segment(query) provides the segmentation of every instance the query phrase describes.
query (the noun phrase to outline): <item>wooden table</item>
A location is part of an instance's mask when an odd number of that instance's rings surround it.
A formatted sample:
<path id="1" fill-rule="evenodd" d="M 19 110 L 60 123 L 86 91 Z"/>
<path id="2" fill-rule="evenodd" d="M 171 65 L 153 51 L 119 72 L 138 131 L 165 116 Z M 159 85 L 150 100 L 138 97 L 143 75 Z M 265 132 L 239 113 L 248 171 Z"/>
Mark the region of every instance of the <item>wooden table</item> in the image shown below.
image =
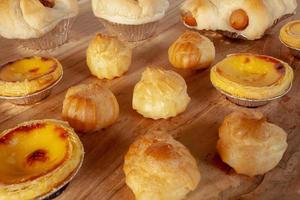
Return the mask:
<path id="1" fill-rule="evenodd" d="M 82 168 L 77 176 L 58 200 L 109 200 L 133 200 L 134 196 L 125 183 L 122 168 L 124 155 L 136 136 L 150 130 L 162 129 L 167 131 L 188 147 L 199 163 L 202 179 L 196 191 L 189 194 L 188 199 L 192 200 L 209 199 L 285 199 L 289 200 L 300 199 L 300 81 L 299 62 L 289 55 L 288 50 L 280 44 L 277 38 L 279 29 L 283 23 L 278 24 L 266 37 L 258 41 L 232 41 L 217 35 L 209 34 L 214 42 L 217 50 L 216 63 L 230 53 L 243 52 L 249 52 L 266 54 L 278 57 L 290 63 L 295 70 L 295 78 L 293 90 L 283 99 L 257 109 L 265 114 L 270 121 L 281 126 L 287 131 L 289 147 L 281 162 L 276 168 L 265 175 L 253 178 L 237 175 L 229 168 L 222 164 L 216 155 L 215 145 L 218 138 L 218 128 L 225 115 L 235 110 L 245 109 L 230 103 L 213 88 L 209 80 L 209 70 L 193 72 L 189 71 L 178 71 L 186 80 L 188 87 L 188 92 L 192 99 L 186 111 L 177 117 L 167 120 L 153 120 L 144 118 L 133 110 L 131 104 L 133 88 L 146 66 L 152 65 L 174 70 L 168 61 L 167 50 L 171 43 L 186 29 L 179 20 L 179 6 L 182 0 L 172 0 L 171 6 L 166 17 L 162 20 L 156 37 L 138 45 L 134 50 L 133 63 L 128 72 L 120 78 L 110 81 L 97 79 L 91 76 L 85 62 L 85 53 L 89 40 L 98 32 L 104 32 L 103 27 L 93 15 L 90 6 L 90 0 L 81 0 L 80 5 L 80 13 L 72 32 L 70 40 L 67 44 L 48 53 L 60 60 L 64 68 L 64 77 L 62 81 L 54 90 L 50 97 L 38 104 L 27 106 L 17 106 L 4 101 L 0 102 L 0 131 L 9 128 L 21 122 L 34 119 L 53 118 L 61 119 L 62 102 L 67 89 L 73 85 L 90 82 L 98 82 L 110 88 L 116 96 L 120 105 L 120 117 L 114 125 L 102 131 L 90 134 L 80 135 L 85 148 L 85 159 Z M 0 38 L 0 64 L 24 56 L 33 55 L 35 52 L 16 47 L 13 42 Z M 294 16 L 286 21 L 300 17 L 300 13 Z"/>

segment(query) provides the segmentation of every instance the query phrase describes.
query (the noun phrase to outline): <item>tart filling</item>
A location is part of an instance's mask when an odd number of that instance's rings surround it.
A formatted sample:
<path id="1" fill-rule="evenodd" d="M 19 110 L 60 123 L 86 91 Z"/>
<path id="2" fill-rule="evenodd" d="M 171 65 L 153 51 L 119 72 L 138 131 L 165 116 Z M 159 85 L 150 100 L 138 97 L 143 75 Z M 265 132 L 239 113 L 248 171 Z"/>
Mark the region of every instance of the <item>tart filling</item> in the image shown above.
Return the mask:
<path id="1" fill-rule="evenodd" d="M 229 56 L 214 66 L 211 70 L 211 80 L 214 86 L 225 92 L 237 97 L 249 99 L 257 99 L 261 100 L 266 99 L 273 98 L 282 94 L 290 87 L 293 79 L 293 70 L 288 64 L 284 62 L 269 56 L 249 54 L 235 54 Z"/>
<path id="2" fill-rule="evenodd" d="M 83 148 L 79 139 L 72 129 L 68 125 L 63 122 L 54 120 L 41 120 L 35 121 L 27 122 L 0 134 L 0 157 L 1 161 L 0 170 L 0 199 L 34 199 L 47 194 L 66 182 L 69 178 L 73 176 L 78 168 L 79 168 L 83 158 Z"/>
<path id="3" fill-rule="evenodd" d="M 25 96 L 37 92 L 46 88 L 54 83 L 62 76 L 63 70 L 61 64 L 57 60 L 53 58 L 37 57 L 30 57 L 11 62 L 10 62 L 0 67 L 0 96 L 13 96 L 11 97 Z"/>
<path id="4" fill-rule="evenodd" d="M 284 26 L 281 28 L 280 33 L 280 37 L 281 41 L 292 48 L 295 48 L 300 49 L 300 20 L 295 20 L 297 21 L 292 21 L 288 23 Z"/>

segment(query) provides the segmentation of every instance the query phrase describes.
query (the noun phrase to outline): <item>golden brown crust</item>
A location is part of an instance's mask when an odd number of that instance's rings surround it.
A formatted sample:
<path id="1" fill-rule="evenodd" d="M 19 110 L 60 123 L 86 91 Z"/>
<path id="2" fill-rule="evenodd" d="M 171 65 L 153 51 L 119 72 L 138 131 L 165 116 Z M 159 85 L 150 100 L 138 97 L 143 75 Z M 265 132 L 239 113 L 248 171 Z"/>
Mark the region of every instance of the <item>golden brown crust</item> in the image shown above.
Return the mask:
<path id="1" fill-rule="evenodd" d="M 71 126 L 77 131 L 86 133 L 96 131 L 106 127 L 114 123 L 117 119 L 119 115 L 119 106 L 117 101 L 113 93 L 108 89 L 101 86 L 97 84 L 82 84 L 70 88 L 67 92 L 63 105 L 62 116 L 64 120 L 68 121 Z"/>
<path id="2" fill-rule="evenodd" d="M 274 124 L 268 123 L 262 113 L 246 110 L 244 111 L 231 113 L 230 115 L 226 116 L 219 130 L 219 139 L 217 143 L 217 149 L 223 161 L 235 169 L 236 172 L 242 174 L 250 176 L 261 175 L 274 168 L 280 161 L 287 147 L 287 135 L 284 130 Z"/>
<path id="3" fill-rule="evenodd" d="M 233 11 L 230 17 L 230 23 L 231 27 L 237 30 L 242 30 L 246 29 L 249 23 L 249 18 L 246 12 L 242 9 L 238 9 Z"/>
<path id="4" fill-rule="evenodd" d="M 195 160 L 185 146 L 175 140 L 168 134 L 164 132 L 157 131 L 139 137 L 130 147 L 125 157 L 124 170 L 126 177 L 126 183 L 133 191 L 137 200 L 169 199 L 176 200 L 182 200 L 186 195 L 188 193 L 196 188 L 200 179 L 200 174 Z"/>

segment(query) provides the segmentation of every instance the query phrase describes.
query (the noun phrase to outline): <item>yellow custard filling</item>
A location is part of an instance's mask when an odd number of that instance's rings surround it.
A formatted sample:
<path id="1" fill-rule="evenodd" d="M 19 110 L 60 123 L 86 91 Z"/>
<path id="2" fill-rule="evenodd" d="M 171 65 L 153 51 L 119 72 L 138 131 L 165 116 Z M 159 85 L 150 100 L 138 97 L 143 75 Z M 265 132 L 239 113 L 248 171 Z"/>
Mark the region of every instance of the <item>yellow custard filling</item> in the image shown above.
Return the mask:
<path id="1" fill-rule="evenodd" d="M 280 37 L 281 41 L 285 43 L 287 45 L 293 48 L 295 48 L 300 49 L 300 20 L 294 20 L 296 21 L 292 21 L 283 26 L 280 31 Z"/>

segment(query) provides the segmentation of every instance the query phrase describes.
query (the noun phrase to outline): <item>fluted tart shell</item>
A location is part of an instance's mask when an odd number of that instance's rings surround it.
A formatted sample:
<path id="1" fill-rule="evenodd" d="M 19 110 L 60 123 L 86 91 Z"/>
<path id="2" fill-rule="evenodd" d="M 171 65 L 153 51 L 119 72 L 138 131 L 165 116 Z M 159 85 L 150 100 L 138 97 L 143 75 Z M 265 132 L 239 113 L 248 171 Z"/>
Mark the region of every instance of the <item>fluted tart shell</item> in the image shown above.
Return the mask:
<path id="1" fill-rule="evenodd" d="M 68 121 L 71 126 L 77 131 L 86 133 L 89 132 L 93 132 L 109 126 L 114 123 L 117 119 L 119 115 L 119 105 L 116 98 L 112 92 L 108 89 L 97 84 L 81 84 L 76 86 L 69 88 L 65 97 L 63 104 L 62 116 L 64 120 Z"/>
<path id="2" fill-rule="evenodd" d="M 11 200 L 21 199 L 23 200 L 36 199 L 50 192 L 64 184 L 66 180 L 73 176 L 77 171 L 82 163 L 84 151 L 79 138 L 70 126 L 66 122 L 55 120 L 37 120 L 23 123 L 13 128 L 0 133 L 0 157 L 1 161 L 0 170 L 0 199 Z"/>
<path id="3" fill-rule="evenodd" d="M 57 81 L 62 75 L 63 71 L 62 66 L 59 61 L 54 58 L 50 58 L 34 56 L 10 62 L 0 67 L 0 95 L 5 96 L 16 97 L 29 95 L 42 90 L 48 87 Z"/>
<path id="4" fill-rule="evenodd" d="M 210 76 L 212 84 L 219 89 L 233 96 L 241 98 L 260 100 L 273 98 L 281 95 L 289 89 L 293 80 L 293 69 L 286 63 L 278 59 L 268 56 L 242 53 L 240 54 L 233 54 L 228 56 L 223 60 L 215 65 L 211 70 Z"/>

